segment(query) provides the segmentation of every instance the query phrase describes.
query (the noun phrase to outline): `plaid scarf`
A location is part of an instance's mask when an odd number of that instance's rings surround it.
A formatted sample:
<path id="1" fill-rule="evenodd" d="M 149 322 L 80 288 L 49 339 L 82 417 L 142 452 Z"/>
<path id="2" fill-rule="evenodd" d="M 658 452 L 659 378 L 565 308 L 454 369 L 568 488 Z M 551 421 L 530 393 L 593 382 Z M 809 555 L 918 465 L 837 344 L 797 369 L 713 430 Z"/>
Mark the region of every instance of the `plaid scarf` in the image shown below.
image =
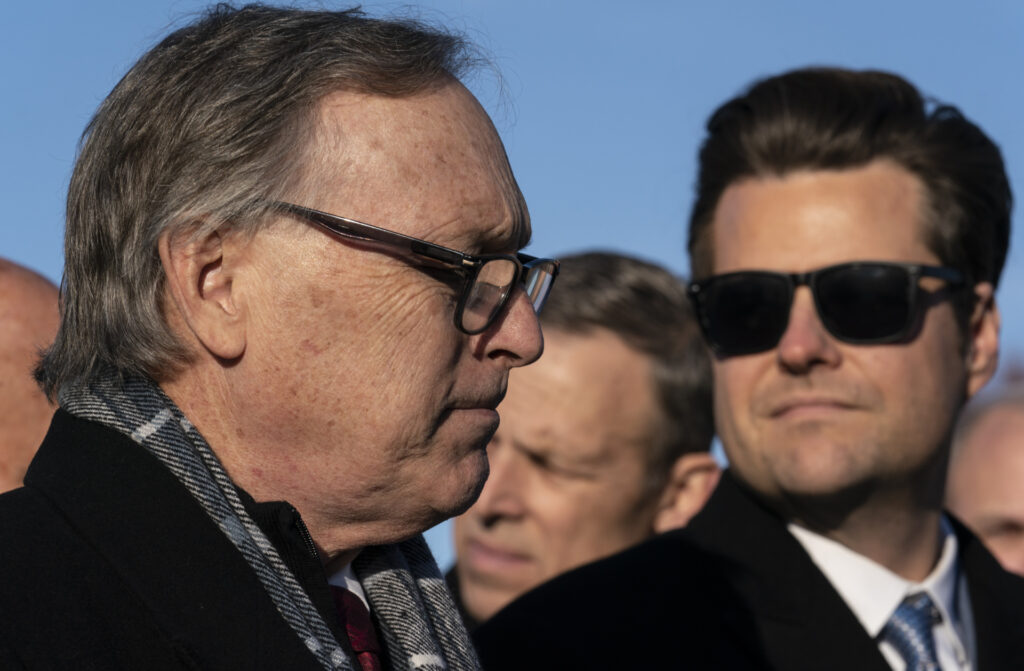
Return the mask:
<path id="1" fill-rule="evenodd" d="M 112 372 L 83 386 L 64 386 L 58 395 L 62 409 L 81 418 L 103 424 L 126 435 L 152 453 L 179 480 L 250 565 L 280 613 L 325 669 L 355 671 L 358 666 L 337 642 L 316 608 L 273 546 L 242 505 L 235 486 L 203 436 L 153 381 L 132 377 L 122 380 Z M 421 534 L 401 543 L 363 548 L 352 566 L 378 619 L 381 637 L 394 668 L 428 671 L 475 671 L 480 668 L 466 631 L 437 566 Z"/>

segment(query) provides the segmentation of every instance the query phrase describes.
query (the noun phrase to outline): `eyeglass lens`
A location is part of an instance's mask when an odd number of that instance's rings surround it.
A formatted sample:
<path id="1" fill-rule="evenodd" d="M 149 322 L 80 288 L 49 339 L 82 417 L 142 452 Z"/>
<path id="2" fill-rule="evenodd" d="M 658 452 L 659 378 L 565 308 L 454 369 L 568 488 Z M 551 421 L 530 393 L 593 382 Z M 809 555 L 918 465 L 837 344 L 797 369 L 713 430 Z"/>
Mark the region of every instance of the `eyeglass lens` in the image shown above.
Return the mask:
<path id="1" fill-rule="evenodd" d="M 825 327 L 836 339 L 856 343 L 875 343 L 892 341 L 902 337 L 913 322 L 915 289 L 914 279 L 906 268 L 893 265 L 858 264 L 827 268 L 813 274 L 810 282 L 816 308 Z M 788 275 L 754 271 L 729 274 L 714 278 L 697 295 L 707 337 L 722 355 L 748 354 L 768 350 L 777 345 L 787 327 L 794 291 L 794 282 Z"/>
<path id="2" fill-rule="evenodd" d="M 464 330 L 472 333 L 484 330 L 491 322 L 503 306 L 518 272 L 518 265 L 510 259 L 489 259 L 481 266 L 465 300 L 462 313 L 462 325 Z"/>
<path id="3" fill-rule="evenodd" d="M 484 331 L 503 309 L 508 300 L 519 272 L 519 265 L 510 258 L 495 258 L 487 260 L 479 270 L 466 298 L 462 309 L 461 322 L 463 330 L 470 334 Z M 536 313 L 540 312 L 553 284 L 555 272 L 553 262 L 544 259 L 526 264 L 523 268 L 523 286 Z"/>

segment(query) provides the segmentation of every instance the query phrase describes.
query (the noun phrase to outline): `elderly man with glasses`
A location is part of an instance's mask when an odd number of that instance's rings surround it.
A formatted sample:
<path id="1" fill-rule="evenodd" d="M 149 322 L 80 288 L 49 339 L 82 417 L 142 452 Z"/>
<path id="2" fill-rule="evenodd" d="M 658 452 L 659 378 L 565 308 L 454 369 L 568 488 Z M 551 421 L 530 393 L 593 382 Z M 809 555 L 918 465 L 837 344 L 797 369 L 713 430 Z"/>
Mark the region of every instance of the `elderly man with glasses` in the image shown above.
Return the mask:
<path id="1" fill-rule="evenodd" d="M 88 127 L 70 184 L 60 332 L 37 368 L 37 380 L 61 406 L 21 488 L 0 498 L 0 612 L 0 667 L 138 669 L 476 669 L 477 659 L 420 531 L 467 509 L 480 492 L 488 471 L 486 450 L 511 368 L 533 362 L 543 349 L 537 317 L 559 264 L 518 253 L 531 237 L 528 213 L 494 127 L 458 77 L 477 58 L 460 38 L 414 23 L 371 19 L 358 12 L 299 11 L 253 5 L 237 10 L 221 5 L 169 36 L 141 58 L 109 95 Z"/>
<path id="2" fill-rule="evenodd" d="M 955 108 L 927 103 L 910 83 L 890 73 L 807 68 L 763 80 L 713 113 L 700 155 L 697 197 L 690 221 L 691 298 L 712 354 L 715 427 L 731 464 L 706 507 L 685 529 L 550 583 L 497 615 L 479 631 L 480 654 L 488 670 L 524 668 L 520 644 L 531 631 L 530 659 L 544 660 L 532 668 L 661 668 L 895 671 L 1024 669 L 1024 581 L 1003 571 L 974 535 L 941 508 L 952 429 L 958 411 L 994 374 L 999 346 L 999 318 L 994 295 L 1008 246 L 1011 195 L 999 149 Z"/>

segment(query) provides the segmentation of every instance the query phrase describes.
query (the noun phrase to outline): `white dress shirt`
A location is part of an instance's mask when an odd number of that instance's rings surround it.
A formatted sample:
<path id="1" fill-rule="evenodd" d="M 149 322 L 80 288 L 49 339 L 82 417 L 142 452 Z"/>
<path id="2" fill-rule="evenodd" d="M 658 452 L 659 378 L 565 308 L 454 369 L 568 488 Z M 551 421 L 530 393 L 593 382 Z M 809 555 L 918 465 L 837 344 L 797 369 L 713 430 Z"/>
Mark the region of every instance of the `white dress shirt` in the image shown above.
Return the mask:
<path id="1" fill-rule="evenodd" d="M 370 610 L 369 604 L 364 591 L 358 579 L 355 575 L 350 563 L 337 570 L 328 577 L 328 583 L 335 586 L 345 588 L 357 596 L 362 602 L 369 612 Z"/>
<path id="2" fill-rule="evenodd" d="M 972 618 L 965 580 L 958 570 L 957 540 L 947 519 L 942 517 L 943 546 L 940 559 L 930 574 L 920 584 L 908 581 L 879 564 L 830 539 L 791 523 L 788 528 L 847 604 L 872 638 L 878 641 L 880 651 L 894 671 L 905 671 L 905 661 L 889 643 L 881 641 L 880 633 L 903 599 L 911 593 L 928 592 L 941 614 L 941 620 L 933 629 L 939 663 L 942 671 L 969 671 L 976 667 Z"/>

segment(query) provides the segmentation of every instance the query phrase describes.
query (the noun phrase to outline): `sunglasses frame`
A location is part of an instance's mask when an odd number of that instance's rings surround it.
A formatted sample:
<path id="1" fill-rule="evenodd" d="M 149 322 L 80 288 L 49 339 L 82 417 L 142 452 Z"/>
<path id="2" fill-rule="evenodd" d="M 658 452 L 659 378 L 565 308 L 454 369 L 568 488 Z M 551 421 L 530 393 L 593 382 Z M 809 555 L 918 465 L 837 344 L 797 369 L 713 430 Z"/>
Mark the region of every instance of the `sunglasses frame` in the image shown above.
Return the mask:
<path id="1" fill-rule="evenodd" d="M 815 309 L 819 319 L 831 336 L 842 342 L 860 345 L 883 344 L 899 342 L 905 339 L 917 323 L 921 313 L 919 280 L 924 277 L 934 277 L 945 281 L 954 289 L 962 288 L 965 284 L 964 274 L 954 268 L 921 264 L 879 261 L 856 261 L 827 266 L 801 273 L 786 273 L 762 270 L 745 270 L 715 275 L 699 280 L 691 281 L 687 288 L 687 293 L 694 307 L 705 340 L 716 354 L 722 357 L 759 353 L 775 348 L 787 329 L 796 289 L 801 286 L 807 286 L 811 291 Z M 872 338 L 848 337 L 829 319 L 824 316 L 817 283 L 822 275 L 837 271 L 879 268 L 897 268 L 906 273 L 907 315 L 901 328 L 895 333 Z M 724 348 L 714 339 L 706 296 L 715 283 L 734 278 L 752 276 L 780 278 L 786 282 L 788 291 L 785 320 L 786 325 L 771 344 L 764 346 L 751 346 L 743 348 Z"/>

